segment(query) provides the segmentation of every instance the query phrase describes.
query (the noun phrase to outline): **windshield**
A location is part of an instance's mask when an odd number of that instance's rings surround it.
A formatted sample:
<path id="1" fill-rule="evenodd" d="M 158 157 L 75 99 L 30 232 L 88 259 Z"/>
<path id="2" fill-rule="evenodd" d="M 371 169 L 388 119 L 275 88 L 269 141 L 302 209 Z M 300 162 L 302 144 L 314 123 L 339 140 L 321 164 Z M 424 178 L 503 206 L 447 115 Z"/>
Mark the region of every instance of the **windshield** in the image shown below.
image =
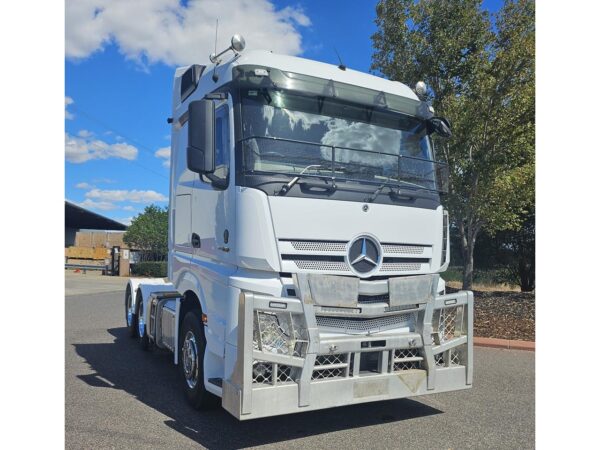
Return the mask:
<path id="1" fill-rule="evenodd" d="M 431 146 L 424 122 L 417 118 L 358 105 L 341 102 L 331 98 L 301 96 L 286 92 L 265 89 L 255 90 L 242 90 L 243 169 L 247 173 L 276 173 L 333 176 L 338 180 L 363 181 L 379 184 L 385 183 L 431 190 L 439 190 Z"/>

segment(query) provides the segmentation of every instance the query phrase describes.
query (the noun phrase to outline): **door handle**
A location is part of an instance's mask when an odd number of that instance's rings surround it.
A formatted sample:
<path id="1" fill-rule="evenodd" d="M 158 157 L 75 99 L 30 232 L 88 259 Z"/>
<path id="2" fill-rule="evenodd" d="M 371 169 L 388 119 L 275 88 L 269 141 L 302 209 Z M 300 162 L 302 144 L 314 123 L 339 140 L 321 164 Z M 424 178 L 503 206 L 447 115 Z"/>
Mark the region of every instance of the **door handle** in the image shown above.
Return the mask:
<path id="1" fill-rule="evenodd" d="M 224 252 L 228 253 L 230 250 L 230 248 L 226 246 L 222 246 L 218 247 L 218 249 Z"/>
<path id="2" fill-rule="evenodd" d="M 191 243 L 193 248 L 201 248 L 201 241 L 199 235 L 195 233 L 192 233 L 191 239 Z"/>

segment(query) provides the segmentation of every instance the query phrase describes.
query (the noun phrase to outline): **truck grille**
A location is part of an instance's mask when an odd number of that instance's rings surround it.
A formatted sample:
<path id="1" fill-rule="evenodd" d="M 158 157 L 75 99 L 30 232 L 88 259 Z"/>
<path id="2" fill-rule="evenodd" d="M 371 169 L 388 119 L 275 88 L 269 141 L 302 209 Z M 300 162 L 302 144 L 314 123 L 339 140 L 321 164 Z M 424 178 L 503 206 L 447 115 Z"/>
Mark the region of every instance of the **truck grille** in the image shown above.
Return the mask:
<path id="1" fill-rule="evenodd" d="M 402 254 L 417 255 L 421 255 L 424 253 L 425 247 L 423 246 L 408 245 L 394 244 L 382 244 L 382 246 L 384 253 L 393 254 Z"/>
<path id="2" fill-rule="evenodd" d="M 332 242 L 322 241 L 290 241 L 292 247 L 296 250 L 302 251 L 321 252 L 344 252 L 346 249 L 346 242 L 338 242 L 330 241 Z"/>
<path id="3" fill-rule="evenodd" d="M 333 273 L 343 275 L 349 275 L 354 274 L 345 260 L 348 242 L 342 241 L 296 240 L 279 240 L 279 247 L 282 263 L 283 272 L 296 272 L 300 271 Z M 431 262 L 432 246 L 405 244 L 382 243 L 383 259 L 380 272 L 389 275 L 396 273 L 403 274 L 427 271 Z"/>
<path id="4" fill-rule="evenodd" d="M 303 260 L 293 260 L 294 264 L 300 269 L 305 270 L 324 271 L 351 272 L 348 266 L 345 262 L 335 261 L 321 261 Z"/>
<path id="5" fill-rule="evenodd" d="M 305 270 L 322 271 L 351 272 L 348 264 L 342 261 L 319 261 L 300 259 L 294 259 L 293 262 L 297 267 L 299 269 Z M 387 263 L 383 262 L 379 271 L 386 272 L 394 272 L 421 271 L 421 263 Z"/>
<path id="6" fill-rule="evenodd" d="M 385 272 L 398 272 L 413 271 L 417 271 L 421 270 L 421 263 L 386 263 L 384 262 L 381 267 L 380 271 Z"/>

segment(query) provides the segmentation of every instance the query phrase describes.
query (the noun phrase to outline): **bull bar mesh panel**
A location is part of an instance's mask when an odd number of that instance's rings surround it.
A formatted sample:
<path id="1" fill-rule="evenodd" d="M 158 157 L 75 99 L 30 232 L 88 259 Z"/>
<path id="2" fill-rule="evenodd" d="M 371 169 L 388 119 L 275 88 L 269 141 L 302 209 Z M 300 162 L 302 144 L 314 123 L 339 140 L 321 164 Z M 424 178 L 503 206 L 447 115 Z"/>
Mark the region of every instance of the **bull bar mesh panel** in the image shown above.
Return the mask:
<path id="1" fill-rule="evenodd" d="M 433 324 L 437 324 L 437 332 L 439 336 L 440 343 L 446 342 L 456 337 L 462 336 L 466 330 L 466 323 L 465 306 L 463 305 L 448 307 L 438 310 L 434 314 Z"/>
<path id="2" fill-rule="evenodd" d="M 253 383 L 262 384 L 272 384 L 273 379 L 272 376 L 272 364 L 270 363 L 259 361 L 255 361 L 253 365 Z"/>
<path id="3" fill-rule="evenodd" d="M 317 316 L 316 321 L 318 326 L 324 328 L 344 330 L 356 332 L 369 332 L 387 328 L 391 328 L 413 326 L 414 318 L 414 314 L 399 314 L 397 315 L 386 316 L 369 319 L 340 318 L 336 317 Z"/>
<path id="4" fill-rule="evenodd" d="M 462 345 L 457 347 L 436 355 L 434 355 L 434 359 L 436 367 L 446 367 L 457 366 L 466 364 L 466 359 L 465 355 L 466 349 L 466 345 Z"/>
<path id="5" fill-rule="evenodd" d="M 319 355 L 316 357 L 314 369 L 312 375 L 311 380 L 315 381 L 327 379 L 345 377 L 347 374 L 349 354 L 337 354 Z"/>
<path id="6" fill-rule="evenodd" d="M 397 349 L 393 351 L 393 358 L 391 359 L 392 369 L 393 372 L 400 371 L 415 369 L 421 369 L 423 358 L 420 353 L 419 349 L 413 348 L 415 349 Z"/>
<path id="7" fill-rule="evenodd" d="M 294 369 L 290 366 L 255 360 L 253 364 L 253 384 L 271 385 L 275 384 L 274 381 L 281 383 L 294 382 L 292 371 Z M 276 367 L 277 375 L 274 379 L 273 375 Z"/>

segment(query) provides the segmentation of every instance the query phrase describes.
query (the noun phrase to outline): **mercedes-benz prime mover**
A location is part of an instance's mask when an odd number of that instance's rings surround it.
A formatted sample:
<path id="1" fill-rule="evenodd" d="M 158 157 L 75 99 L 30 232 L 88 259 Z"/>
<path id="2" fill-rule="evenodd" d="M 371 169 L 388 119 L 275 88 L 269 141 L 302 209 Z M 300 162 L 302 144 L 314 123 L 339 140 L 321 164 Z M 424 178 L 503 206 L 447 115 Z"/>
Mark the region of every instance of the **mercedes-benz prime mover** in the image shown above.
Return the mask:
<path id="1" fill-rule="evenodd" d="M 198 409 L 219 405 L 240 420 L 470 388 L 473 380 L 473 295 L 468 291 L 447 294 L 441 274 L 449 265 L 449 218 L 439 199 L 447 189 L 448 167 L 436 159 L 432 136 L 447 137 L 451 134 L 447 119 L 436 117 L 428 102 L 420 100 L 426 87 L 420 81 L 414 91 L 404 84 L 338 66 L 264 51 L 244 51 L 244 39 L 236 34 L 229 49 L 210 56 L 210 66 L 193 65 L 176 69 L 173 88 L 168 253 L 168 279 L 131 278 L 127 285 L 124 311 L 130 332 L 145 347 L 171 350 L 188 400 Z"/>

